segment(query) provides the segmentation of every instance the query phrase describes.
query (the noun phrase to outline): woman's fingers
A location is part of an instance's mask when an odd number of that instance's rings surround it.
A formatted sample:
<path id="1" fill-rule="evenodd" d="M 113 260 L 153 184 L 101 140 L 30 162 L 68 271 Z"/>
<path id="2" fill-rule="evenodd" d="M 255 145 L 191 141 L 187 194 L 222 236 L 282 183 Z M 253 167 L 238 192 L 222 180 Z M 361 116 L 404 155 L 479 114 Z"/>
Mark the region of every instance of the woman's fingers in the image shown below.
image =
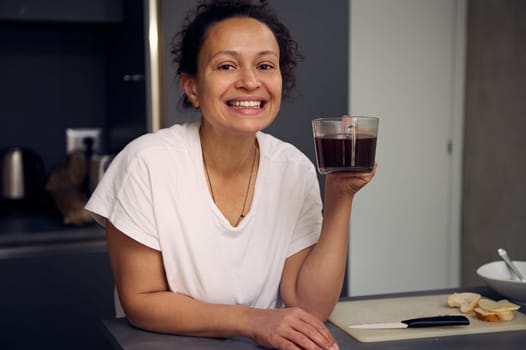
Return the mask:
<path id="1" fill-rule="evenodd" d="M 259 310 L 257 317 L 253 319 L 254 323 L 252 325 L 255 332 L 252 336 L 255 341 L 259 344 L 268 347 L 280 349 L 290 349 L 294 350 L 298 349 L 311 350 L 337 350 L 338 348 L 332 335 L 322 321 L 305 311 L 296 307 L 291 308 L 270 310 Z"/>
<path id="2" fill-rule="evenodd" d="M 343 193 L 347 192 L 353 195 L 355 194 L 363 187 L 372 180 L 376 172 L 377 166 L 376 162 L 373 169 L 370 173 L 332 173 L 327 176 L 327 185 L 330 186 Z"/>
<path id="3" fill-rule="evenodd" d="M 294 337 L 293 341 L 304 349 L 330 349 L 333 344 L 335 344 L 335 340 L 330 332 L 324 324 L 319 319 L 300 309 L 293 310 L 298 313 L 297 317 L 291 325 L 294 331 Z"/>

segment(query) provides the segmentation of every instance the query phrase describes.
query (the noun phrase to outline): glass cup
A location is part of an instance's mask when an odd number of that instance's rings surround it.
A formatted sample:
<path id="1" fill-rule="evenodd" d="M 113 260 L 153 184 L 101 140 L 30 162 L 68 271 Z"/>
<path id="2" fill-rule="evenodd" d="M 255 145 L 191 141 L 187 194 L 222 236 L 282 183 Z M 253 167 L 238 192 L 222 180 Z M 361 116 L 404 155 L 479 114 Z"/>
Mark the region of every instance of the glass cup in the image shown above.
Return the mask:
<path id="1" fill-rule="evenodd" d="M 344 116 L 339 118 L 317 118 L 312 121 L 313 132 L 317 163 L 318 171 L 322 174 L 327 174 L 335 172 L 371 172 L 374 168 L 379 118 L 375 117 L 363 116 Z"/>

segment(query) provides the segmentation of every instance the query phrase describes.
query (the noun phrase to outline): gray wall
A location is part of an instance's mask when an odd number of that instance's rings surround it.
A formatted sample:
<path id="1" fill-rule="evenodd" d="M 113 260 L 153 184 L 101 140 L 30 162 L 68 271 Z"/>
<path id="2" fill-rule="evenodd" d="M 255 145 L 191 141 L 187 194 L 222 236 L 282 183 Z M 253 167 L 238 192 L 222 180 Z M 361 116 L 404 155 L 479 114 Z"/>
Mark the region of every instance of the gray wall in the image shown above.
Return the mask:
<path id="1" fill-rule="evenodd" d="M 514 260 L 526 260 L 526 49 L 526 2 L 522 0 L 471 0 L 468 4 L 466 103 L 464 147 L 463 214 L 461 251 L 462 255 L 462 285 L 482 284 L 481 280 L 474 273 L 479 266 L 489 261 L 498 260 L 496 249 L 500 247 L 506 248 Z"/>
<path id="2" fill-rule="evenodd" d="M 293 99 L 284 101 L 278 118 L 267 131 L 280 138 L 294 144 L 314 160 L 314 148 L 312 139 L 311 118 L 321 115 L 337 116 L 348 112 L 348 64 L 349 8 L 348 0 L 332 0 L 330 7 L 323 1 L 290 0 L 286 1 L 270 0 L 283 22 L 289 27 L 294 39 L 298 42 L 300 51 L 306 57 L 297 70 L 297 88 Z M 193 0 L 163 0 L 162 5 L 162 16 L 165 51 L 166 126 L 195 117 L 177 109 L 177 101 L 181 92 L 174 78 L 175 74 L 168 48 L 172 37 L 179 29 L 187 10 L 194 7 L 197 1 Z"/>

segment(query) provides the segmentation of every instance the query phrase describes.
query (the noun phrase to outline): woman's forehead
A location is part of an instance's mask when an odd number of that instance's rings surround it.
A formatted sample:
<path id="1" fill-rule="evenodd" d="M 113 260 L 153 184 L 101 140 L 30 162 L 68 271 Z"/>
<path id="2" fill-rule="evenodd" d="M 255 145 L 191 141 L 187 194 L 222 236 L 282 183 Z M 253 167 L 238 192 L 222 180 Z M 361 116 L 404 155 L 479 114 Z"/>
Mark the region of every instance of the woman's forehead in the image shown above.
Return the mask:
<path id="1" fill-rule="evenodd" d="M 206 50 L 208 55 L 214 55 L 218 52 L 222 51 L 239 52 L 251 51 L 258 52 L 273 52 L 279 56 L 279 46 L 273 33 L 267 25 L 255 19 L 246 17 L 236 17 L 223 20 L 212 25 L 209 29 L 201 46 L 202 52 Z"/>

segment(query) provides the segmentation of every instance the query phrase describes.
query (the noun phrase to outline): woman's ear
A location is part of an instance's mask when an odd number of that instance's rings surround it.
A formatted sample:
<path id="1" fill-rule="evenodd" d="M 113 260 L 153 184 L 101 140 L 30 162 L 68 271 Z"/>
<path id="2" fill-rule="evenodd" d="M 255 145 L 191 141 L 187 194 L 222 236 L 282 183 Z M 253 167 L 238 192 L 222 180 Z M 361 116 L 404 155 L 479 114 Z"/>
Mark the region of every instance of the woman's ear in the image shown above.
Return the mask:
<path id="1" fill-rule="evenodd" d="M 184 73 L 182 73 L 180 77 L 181 85 L 189 101 L 191 102 L 195 109 L 199 109 L 200 106 L 197 92 L 195 78 L 192 76 L 188 74 Z"/>

